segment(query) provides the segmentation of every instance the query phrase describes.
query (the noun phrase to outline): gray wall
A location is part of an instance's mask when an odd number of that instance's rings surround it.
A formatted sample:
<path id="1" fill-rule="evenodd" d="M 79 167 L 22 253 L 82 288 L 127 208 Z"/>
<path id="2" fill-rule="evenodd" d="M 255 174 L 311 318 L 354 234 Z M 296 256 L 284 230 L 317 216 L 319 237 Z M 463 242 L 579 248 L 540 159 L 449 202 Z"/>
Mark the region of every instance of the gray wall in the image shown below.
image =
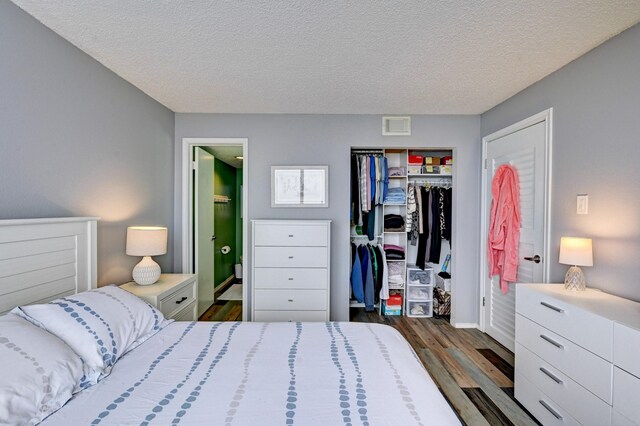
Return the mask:
<path id="1" fill-rule="evenodd" d="M 551 281 L 562 283 L 567 266 L 557 263 L 560 236 L 581 236 L 593 238 L 594 254 L 594 268 L 584 268 L 588 286 L 600 288 L 608 292 L 640 301 L 640 162 L 640 25 L 636 25 L 482 115 L 481 119 L 482 135 L 486 135 L 550 107 L 554 107 L 552 164 Z M 589 215 L 576 215 L 576 194 L 589 194 Z"/>
<path id="2" fill-rule="evenodd" d="M 173 225 L 173 154 L 174 114 L 116 75 L 35 20 L 9 1 L 0 1 L 0 219 L 17 218 L 75 216 L 98 216 L 102 218 L 98 225 L 98 284 L 126 282 L 130 279 L 132 267 L 139 259 L 124 255 L 126 226 L 130 224 L 146 224 Z M 156 258 L 165 271 L 171 271 L 174 257 L 170 253 Z"/>
<path id="3" fill-rule="evenodd" d="M 181 269 L 180 231 L 181 217 L 181 155 L 182 137 L 245 137 L 249 139 L 249 219 L 332 219 L 331 290 L 331 315 L 333 320 L 348 320 L 350 254 L 349 249 L 349 176 L 350 146 L 451 147 L 455 148 L 456 191 L 454 197 L 454 265 L 453 274 L 456 278 L 457 323 L 476 323 L 478 315 L 479 235 L 480 146 L 479 137 L 480 122 L 478 116 L 413 116 L 411 137 L 381 137 L 381 117 L 369 115 L 270 115 L 176 114 L 176 163 L 175 270 Z M 272 209 L 270 201 L 270 165 L 329 165 L 330 177 L 330 206 L 326 209 Z"/>

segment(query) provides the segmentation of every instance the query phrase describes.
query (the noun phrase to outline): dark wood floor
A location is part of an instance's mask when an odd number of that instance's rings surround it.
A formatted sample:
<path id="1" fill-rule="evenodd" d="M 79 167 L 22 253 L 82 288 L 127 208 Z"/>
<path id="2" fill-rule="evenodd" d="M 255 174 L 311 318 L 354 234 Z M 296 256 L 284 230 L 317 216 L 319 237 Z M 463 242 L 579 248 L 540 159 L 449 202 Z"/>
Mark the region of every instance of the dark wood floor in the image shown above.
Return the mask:
<path id="1" fill-rule="evenodd" d="M 444 319 L 420 319 L 401 316 L 393 317 L 386 317 L 357 308 L 350 311 L 351 321 L 383 323 L 396 328 L 409 342 L 416 352 L 429 373 L 462 422 L 467 425 L 508 425 L 523 426 L 540 424 L 513 398 L 514 354 L 487 335 L 475 329 L 455 329 Z M 200 321 L 240 321 L 242 317 L 242 301 L 218 301 L 201 316 Z"/>
<path id="2" fill-rule="evenodd" d="M 392 317 L 381 316 L 376 313 L 366 313 L 362 308 L 351 309 L 351 321 L 360 322 L 375 322 L 389 325 L 400 331 L 414 349 L 429 373 L 463 423 L 467 425 L 533 425 L 540 424 L 513 398 L 514 354 L 490 337 L 476 329 L 457 329 L 451 326 L 447 320 L 434 318 L 430 319 L 411 318 L 402 316 Z"/>
<path id="3" fill-rule="evenodd" d="M 215 303 L 200 316 L 199 321 L 242 321 L 242 301 L 223 301 L 219 300 L 219 296 L 223 294 L 231 285 L 241 283 L 241 280 L 235 280 L 226 285 L 222 285 L 216 288 L 214 296 Z"/>

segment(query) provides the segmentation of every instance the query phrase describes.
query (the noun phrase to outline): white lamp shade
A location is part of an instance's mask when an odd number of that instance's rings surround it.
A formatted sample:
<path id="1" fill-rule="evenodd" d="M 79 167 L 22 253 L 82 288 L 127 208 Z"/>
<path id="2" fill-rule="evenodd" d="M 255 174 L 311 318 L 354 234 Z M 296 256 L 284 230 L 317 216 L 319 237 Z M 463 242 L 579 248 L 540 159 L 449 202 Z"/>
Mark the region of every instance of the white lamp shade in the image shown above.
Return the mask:
<path id="1" fill-rule="evenodd" d="M 166 227 L 146 226 L 133 226 L 127 228 L 126 251 L 126 255 L 137 256 L 153 256 L 165 254 L 167 251 L 167 239 L 168 231 Z"/>
<path id="2" fill-rule="evenodd" d="M 568 265 L 581 266 L 593 266 L 593 261 L 592 240 L 589 238 L 562 237 L 560 245 L 559 263 Z"/>

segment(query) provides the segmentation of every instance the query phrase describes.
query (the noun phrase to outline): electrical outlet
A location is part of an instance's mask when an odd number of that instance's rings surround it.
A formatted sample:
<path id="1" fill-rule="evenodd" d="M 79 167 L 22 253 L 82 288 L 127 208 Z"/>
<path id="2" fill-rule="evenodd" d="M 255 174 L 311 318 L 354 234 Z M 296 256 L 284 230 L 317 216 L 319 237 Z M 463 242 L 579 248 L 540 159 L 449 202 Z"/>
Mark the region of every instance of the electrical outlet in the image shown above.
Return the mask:
<path id="1" fill-rule="evenodd" d="M 578 194 L 577 197 L 577 208 L 576 213 L 581 215 L 585 215 L 588 214 L 588 195 L 586 194 Z"/>

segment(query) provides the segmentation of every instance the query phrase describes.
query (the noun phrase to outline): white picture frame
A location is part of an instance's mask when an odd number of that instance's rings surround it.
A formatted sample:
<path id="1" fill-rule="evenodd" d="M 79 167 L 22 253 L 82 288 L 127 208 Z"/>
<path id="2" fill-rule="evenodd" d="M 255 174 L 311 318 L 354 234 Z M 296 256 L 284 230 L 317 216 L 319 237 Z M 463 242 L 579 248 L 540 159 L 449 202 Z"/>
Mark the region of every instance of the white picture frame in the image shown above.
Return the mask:
<path id="1" fill-rule="evenodd" d="M 328 176 L 328 166 L 271 166 L 271 207 L 276 208 L 297 208 L 301 207 L 324 208 L 329 207 Z"/>

